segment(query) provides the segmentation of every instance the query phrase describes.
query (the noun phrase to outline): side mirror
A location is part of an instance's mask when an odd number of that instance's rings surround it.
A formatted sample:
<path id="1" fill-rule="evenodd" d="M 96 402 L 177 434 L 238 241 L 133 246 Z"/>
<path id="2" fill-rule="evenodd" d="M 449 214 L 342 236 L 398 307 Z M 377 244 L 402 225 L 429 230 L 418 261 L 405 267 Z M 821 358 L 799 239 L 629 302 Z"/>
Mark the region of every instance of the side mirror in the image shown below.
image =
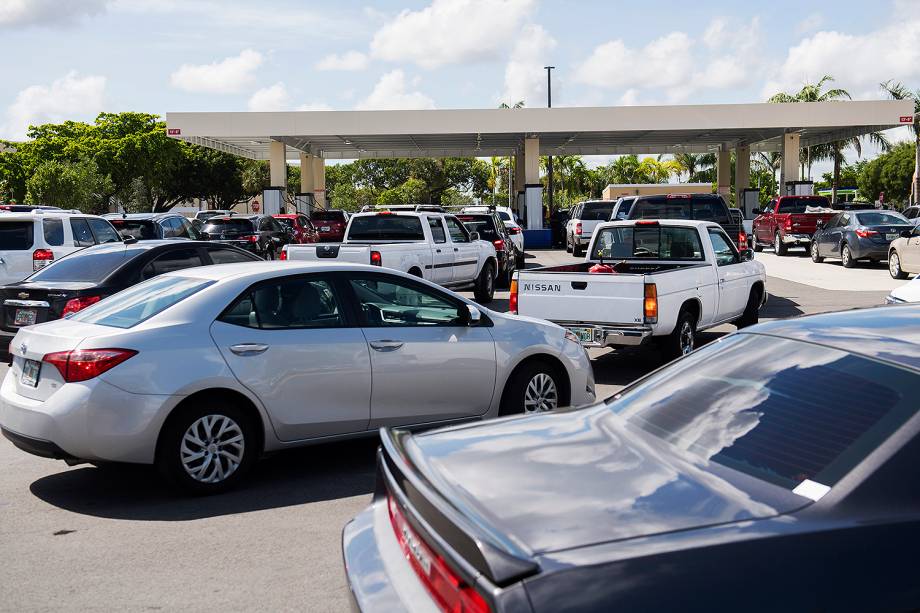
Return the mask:
<path id="1" fill-rule="evenodd" d="M 741 251 L 740 256 L 741 261 L 750 261 L 754 259 L 754 251 L 748 248 Z"/>
<path id="2" fill-rule="evenodd" d="M 480 323 L 482 316 L 481 311 L 476 307 L 472 305 L 467 305 L 468 315 L 469 313 L 468 326 L 476 326 Z"/>
<path id="3" fill-rule="evenodd" d="M 474 232 L 470 232 L 470 240 L 472 241 L 476 241 L 480 240 L 480 236 L 478 232 L 472 231 Z"/>

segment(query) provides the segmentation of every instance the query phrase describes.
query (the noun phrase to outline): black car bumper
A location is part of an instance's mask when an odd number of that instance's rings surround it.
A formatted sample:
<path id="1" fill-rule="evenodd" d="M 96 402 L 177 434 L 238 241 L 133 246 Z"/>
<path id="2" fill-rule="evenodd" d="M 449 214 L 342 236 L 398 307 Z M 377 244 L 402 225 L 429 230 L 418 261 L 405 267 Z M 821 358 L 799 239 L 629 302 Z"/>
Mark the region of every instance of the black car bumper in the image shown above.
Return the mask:
<path id="1" fill-rule="evenodd" d="M 0 432 L 18 448 L 23 451 L 41 457 L 60 460 L 76 461 L 77 459 L 66 452 L 53 442 L 42 439 L 39 439 L 13 432 L 4 428 L 0 428 Z"/>
<path id="2" fill-rule="evenodd" d="M 888 257 L 890 242 L 879 243 L 870 239 L 860 239 L 848 243 L 851 251 L 852 257 L 856 259 L 869 259 L 886 260 Z"/>

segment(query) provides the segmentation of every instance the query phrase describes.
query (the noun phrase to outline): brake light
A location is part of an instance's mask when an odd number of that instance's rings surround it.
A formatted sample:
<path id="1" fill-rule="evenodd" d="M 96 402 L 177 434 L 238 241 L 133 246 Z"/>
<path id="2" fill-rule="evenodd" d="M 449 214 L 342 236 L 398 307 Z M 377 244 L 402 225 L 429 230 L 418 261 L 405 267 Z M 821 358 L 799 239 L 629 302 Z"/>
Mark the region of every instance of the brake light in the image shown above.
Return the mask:
<path id="1" fill-rule="evenodd" d="M 739 231 L 738 238 L 738 243 L 739 249 L 747 249 L 747 239 L 746 234 L 743 230 Z"/>
<path id="2" fill-rule="evenodd" d="M 33 264 L 33 271 L 37 271 L 46 266 L 54 260 L 54 255 L 52 251 L 48 249 L 35 249 L 32 254 Z"/>
<path id="3" fill-rule="evenodd" d="M 382 211 L 377 213 L 378 216 L 388 215 L 392 215 L 395 214 L 391 211 Z"/>
<path id="4" fill-rule="evenodd" d="M 864 227 L 858 227 L 855 231 L 856 235 L 861 238 L 864 238 L 875 235 L 878 235 L 878 232 Z"/>
<path id="5" fill-rule="evenodd" d="M 784 229 L 787 230 L 791 230 L 792 228 L 792 221 L 791 217 L 787 217 L 784 222 Z"/>
<path id="6" fill-rule="evenodd" d="M 582 234 L 582 223 L 577 221 L 574 232 L 577 236 Z"/>
<path id="7" fill-rule="evenodd" d="M 62 317 L 72 313 L 79 312 L 87 307 L 100 301 L 101 296 L 89 296 L 85 297 L 80 297 L 68 300 L 62 312 Z"/>
<path id="8" fill-rule="evenodd" d="M 653 283 L 647 283 L 644 287 L 644 318 L 646 323 L 657 323 L 658 313 L 657 286 Z"/>
<path id="9" fill-rule="evenodd" d="M 382 257 L 380 251 L 370 251 L 370 264 L 376 266 L 382 266 Z"/>
<path id="10" fill-rule="evenodd" d="M 513 314 L 517 314 L 518 310 L 518 283 L 517 279 L 512 279 L 510 287 L 509 307 L 509 311 Z"/>
<path id="11" fill-rule="evenodd" d="M 508 229 L 508 233 L 512 235 L 516 235 L 521 233 L 521 229 L 519 227 L 513 226 L 509 228 Z"/>
<path id="12" fill-rule="evenodd" d="M 659 224 L 658 220 L 638 220 L 635 225 L 652 226 L 658 226 Z"/>
<path id="13" fill-rule="evenodd" d="M 279 260 L 283 261 L 288 259 L 287 247 L 286 246 L 282 248 L 282 250 L 279 255 Z"/>
<path id="14" fill-rule="evenodd" d="M 246 240 L 251 243 L 257 243 L 259 240 L 260 236 L 258 235 L 250 235 L 246 237 Z"/>
<path id="15" fill-rule="evenodd" d="M 438 606 L 443 611 L 453 613 L 487 613 L 491 610 L 484 598 L 472 586 L 453 571 L 441 556 L 432 550 L 408 523 L 392 496 L 388 496 L 387 500 L 390 519 L 397 539 L 404 556 Z"/>
<path id="16" fill-rule="evenodd" d="M 493 241 L 493 244 L 496 250 L 496 251 L 500 251 L 504 250 L 504 246 L 505 246 L 504 240 L 500 239 L 496 239 L 498 240 Z"/>
<path id="17" fill-rule="evenodd" d="M 137 351 L 125 349 L 87 349 L 56 352 L 45 355 L 41 361 L 56 367 L 66 382 L 79 382 L 91 379 L 104 373 L 137 354 Z"/>
<path id="18" fill-rule="evenodd" d="M 669 194 L 665 197 L 668 199 L 691 199 L 691 195 L 689 194 Z"/>

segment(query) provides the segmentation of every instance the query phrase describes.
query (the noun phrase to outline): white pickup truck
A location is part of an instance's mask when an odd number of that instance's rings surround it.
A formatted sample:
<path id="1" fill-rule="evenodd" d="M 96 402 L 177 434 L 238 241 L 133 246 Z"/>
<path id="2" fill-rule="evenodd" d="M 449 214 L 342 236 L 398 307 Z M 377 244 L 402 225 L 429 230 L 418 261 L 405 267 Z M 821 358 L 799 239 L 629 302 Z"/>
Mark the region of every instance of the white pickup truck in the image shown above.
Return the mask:
<path id="1" fill-rule="evenodd" d="M 604 223 L 595 228 L 585 263 L 520 270 L 512 284 L 511 309 L 518 314 L 546 319 L 568 328 L 588 347 L 612 347 L 640 345 L 654 338 L 669 358 L 683 356 L 694 349 L 696 332 L 729 322 L 742 327 L 757 323 L 759 310 L 767 299 L 765 266 L 753 260 L 753 252 L 746 250 L 739 252 L 723 229 L 714 222 L 680 220 L 632 220 Z"/>
<path id="2" fill-rule="evenodd" d="M 454 216 L 438 212 L 384 211 L 361 213 L 350 216 L 343 243 L 290 244 L 283 247 L 281 256 L 283 260 L 333 261 L 369 264 L 400 270 L 453 289 L 473 288 L 476 300 L 482 304 L 492 301 L 497 275 L 497 259 L 494 245 L 472 233 Z"/>

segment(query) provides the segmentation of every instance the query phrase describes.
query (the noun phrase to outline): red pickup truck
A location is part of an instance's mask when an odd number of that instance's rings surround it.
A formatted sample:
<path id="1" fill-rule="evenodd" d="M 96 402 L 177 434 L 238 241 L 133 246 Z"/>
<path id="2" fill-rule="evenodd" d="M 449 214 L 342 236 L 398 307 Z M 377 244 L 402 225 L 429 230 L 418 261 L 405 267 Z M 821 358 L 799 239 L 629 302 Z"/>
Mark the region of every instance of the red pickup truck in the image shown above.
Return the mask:
<path id="1" fill-rule="evenodd" d="M 770 205 L 758 211 L 758 216 L 753 220 L 752 243 L 753 250 L 758 252 L 771 245 L 776 255 L 784 256 L 790 247 L 808 247 L 819 223 L 826 223 L 836 212 L 831 211 L 828 198 L 821 196 L 782 196 L 772 200 Z M 829 212 L 817 210 L 822 208 Z M 813 212 L 808 212 L 810 208 Z"/>

